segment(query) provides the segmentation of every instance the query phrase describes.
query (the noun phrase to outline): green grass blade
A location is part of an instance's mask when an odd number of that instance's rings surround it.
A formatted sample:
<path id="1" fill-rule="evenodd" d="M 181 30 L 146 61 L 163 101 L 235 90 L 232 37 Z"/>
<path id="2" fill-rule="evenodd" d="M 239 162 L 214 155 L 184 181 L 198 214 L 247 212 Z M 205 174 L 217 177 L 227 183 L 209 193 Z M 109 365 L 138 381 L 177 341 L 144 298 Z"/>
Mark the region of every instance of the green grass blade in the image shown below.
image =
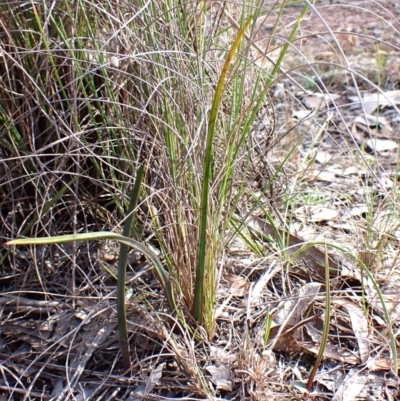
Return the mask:
<path id="1" fill-rule="evenodd" d="M 126 271 L 129 247 L 121 243 L 118 264 L 117 298 L 118 329 L 119 331 L 122 359 L 125 371 L 129 371 L 131 366 L 127 328 L 126 312 L 125 293 Z M 133 188 L 127 212 L 128 216 L 123 227 L 123 236 L 129 238 L 131 234 L 132 225 L 134 217 L 134 210 L 137 204 L 144 173 L 144 167 L 142 164 L 138 169 L 136 179 Z"/>
<path id="2" fill-rule="evenodd" d="M 238 48 L 241 42 L 245 32 L 251 21 L 251 16 L 243 26 L 231 47 L 225 62 L 219 79 L 210 113 L 204 162 L 203 171 L 203 177 L 201 197 L 200 216 L 199 239 L 194 300 L 194 319 L 201 323 L 203 320 L 203 296 L 204 282 L 207 248 L 207 225 L 208 209 L 209 187 L 212 176 L 211 170 L 212 158 L 212 149 L 215 127 L 218 111 L 222 96 L 225 81 L 229 67 Z"/>
<path id="3" fill-rule="evenodd" d="M 283 47 L 282 51 L 279 55 L 278 60 L 277 60 L 269 78 L 268 82 L 267 87 L 269 87 L 274 79 L 279 70 L 285 56 L 287 52 L 292 41 L 293 41 L 303 19 L 307 11 L 308 11 L 309 5 L 306 3 L 303 8 L 298 18 L 297 18 L 293 28 L 288 38 L 287 42 Z"/>
<path id="4" fill-rule="evenodd" d="M 330 281 L 330 275 L 329 260 L 326 243 L 325 245 L 325 300 L 325 312 L 324 327 L 322 335 L 321 342 L 318 354 L 313 368 L 308 380 L 306 388 L 310 392 L 317 371 L 323 358 L 324 351 L 326 346 L 329 330 L 331 311 L 331 304 Z"/>
<path id="5" fill-rule="evenodd" d="M 172 292 L 172 288 L 169 277 L 156 255 L 152 252 L 144 245 L 137 241 L 116 233 L 108 232 L 96 232 L 94 233 L 85 233 L 59 236 L 35 238 L 31 238 L 12 240 L 6 243 L 8 245 L 40 245 L 49 244 L 68 243 L 78 241 L 108 240 L 113 240 L 117 241 L 123 245 L 136 249 L 144 254 L 153 264 L 156 270 L 156 273 L 165 293 L 167 300 L 172 312 L 176 312 L 176 307 Z M 117 304 L 125 303 L 125 282 L 122 277 L 118 276 L 118 287 L 123 289 L 117 293 Z M 117 319 L 121 319 L 119 315 Z M 123 316 L 122 318 L 127 318 Z"/>
<path id="6" fill-rule="evenodd" d="M 114 240 L 120 243 L 136 249 L 144 254 L 153 264 L 156 270 L 156 273 L 165 293 L 167 300 L 172 312 L 175 312 L 176 309 L 169 277 L 167 273 L 164 269 L 160 261 L 154 253 L 144 245 L 137 241 L 119 234 L 106 231 L 99 231 L 101 232 L 87 233 L 83 233 L 50 237 L 30 238 L 19 239 L 8 241 L 6 245 L 42 245 L 49 244 L 68 243 L 77 241 L 110 240 Z"/>
<path id="7" fill-rule="evenodd" d="M 79 178 L 75 176 L 72 180 L 65 185 L 53 196 L 51 200 L 44 205 L 42 210 L 40 214 L 33 218 L 22 231 L 19 235 L 24 235 L 49 211 L 64 194 L 76 181 Z M 0 260 L 0 266 L 1 266 L 8 255 L 8 251 Z"/>
<path id="8" fill-rule="evenodd" d="M 362 272 L 366 274 L 370 280 L 377 294 L 381 304 L 389 334 L 391 354 L 393 361 L 393 371 L 397 373 L 398 371 L 398 365 L 396 339 L 393 329 L 391 320 L 390 315 L 381 291 L 378 284 L 373 275 L 366 265 L 360 260 L 351 253 L 340 247 L 334 244 L 329 244 L 318 242 L 313 242 L 315 243 L 306 244 L 300 249 L 290 256 L 294 259 L 310 247 L 312 247 L 320 245 L 324 246 L 328 245 L 333 248 L 338 250 L 347 256 L 360 266 Z"/>

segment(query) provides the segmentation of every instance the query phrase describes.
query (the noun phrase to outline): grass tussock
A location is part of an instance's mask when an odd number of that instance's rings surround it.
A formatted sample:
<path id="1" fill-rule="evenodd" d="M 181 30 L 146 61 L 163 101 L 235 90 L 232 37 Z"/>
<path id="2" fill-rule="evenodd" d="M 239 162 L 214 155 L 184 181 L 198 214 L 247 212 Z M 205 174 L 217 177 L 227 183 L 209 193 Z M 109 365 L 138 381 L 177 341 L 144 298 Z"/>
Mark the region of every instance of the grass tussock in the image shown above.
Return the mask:
<path id="1" fill-rule="evenodd" d="M 4 368 L 0 389 L 11 400 L 121 399 L 131 401 L 150 397 L 254 400 L 279 399 L 326 388 L 318 373 L 333 370 L 331 360 L 341 362 L 346 373 L 358 364 L 397 371 L 396 315 L 391 306 L 397 302 L 388 296 L 398 269 L 398 162 L 390 166 L 390 184 L 381 173 L 384 161 L 360 133 L 360 119 L 351 127 L 345 106 L 332 92 L 349 84 L 363 106 L 360 89 L 383 87 L 388 59 L 381 57 L 383 40 L 375 47 L 378 72 L 361 73 L 337 35 L 328 27 L 320 36 L 333 52 L 327 62 L 300 45 L 313 36 L 301 27 L 319 12 L 312 3 L 248 1 L 244 4 L 232 2 L 96 2 L 56 1 L 0 4 L 0 233 L 5 242 L 21 236 L 26 247 L 2 246 L 0 258 L 3 317 L 0 327 L 4 348 L 0 355 Z M 341 158 L 341 167 L 355 165 L 360 171 L 331 189 L 318 184 L 324 174 L 340 175 L 335 157 Z M 365 130 L 374 144 L 381 134 L 377 123 Z M 336 222 L 332 209 L 350 212 L 345 224 Z M 397 112 L 394 94 L 385 104 Z M 358 215 L 353 209 L 361 203 L 366 207 Z M 353 242 L 341 234 L 351 232 Z M 382 107 L 373 110 L 377 120 Z M 388 280 L 384 287 L 380 273 Z"/>

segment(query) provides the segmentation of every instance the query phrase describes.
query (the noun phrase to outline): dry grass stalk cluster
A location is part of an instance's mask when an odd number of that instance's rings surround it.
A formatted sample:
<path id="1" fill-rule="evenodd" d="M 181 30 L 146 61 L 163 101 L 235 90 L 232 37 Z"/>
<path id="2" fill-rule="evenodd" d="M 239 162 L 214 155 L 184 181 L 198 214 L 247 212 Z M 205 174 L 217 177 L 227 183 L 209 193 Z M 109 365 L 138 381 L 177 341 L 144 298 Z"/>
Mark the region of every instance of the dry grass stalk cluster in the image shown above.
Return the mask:
<path id="1" fill-rule="evenodd" d="M 218 399 L 241 400 L 301 399 L 312 386 L 314 399 L 349 400 L 346 388 L 358 388 L 359 399 L 384 394 L 395 399 L 400 384 L 393 371 L 400 313 L 398 309 L 399 252 L 398 153 L 398 83 L 389 71 L 397 44 L 389 41 L 386 30 L 395 29 L 396 12 L 365 1 L 381 19 L 383 34 L 370 46 L 371 32 L 359 33 L 355 25 L 340 27 L 338 36 L 330 20 L 315 35 L 312 20 L 325 11 L 312 5 L 302 20 L 300 5 L 266 1 L 263 6 L 222 3 L 60 1 L 0 4 L 0 173 L 1 237 L 5 240 L 22 236 L 36 237 L 106 230 L 121 233 L 132 185 L 139 165 L 147 165 L 132 235 L 158 254 L 169 273 L 181 315 L 172 315 L 150 264 L 136 251 L 129 255 L 126 302 L 132 369 L 124 373 L 119 354 L 114 273 L 119 249 L 114 242 L 19 248 L 1 247 L 0 396 L 7 400 L 63 400 Z M 210 110 L 221 71 L 232 44 L 248 15 L 256 15 L 256 23 L 248 30 L 228 71 L 214 136 L 206 260 L 213 269 L 205 277 L 207 320 L 203 326 L 192 319 L 198 246 L 203 164 Z M 354 53 L 364 43 L 378 57 L 371 72 Z M 326 334 L 323 360 L 314 379 L 307 383 Z M 316 55 L 314 47 L 322 43 L 328 47 Z M 341 1 L 331 11 L 343 12 Z M 297 23 L 305 29 L 292 30 Z"/>

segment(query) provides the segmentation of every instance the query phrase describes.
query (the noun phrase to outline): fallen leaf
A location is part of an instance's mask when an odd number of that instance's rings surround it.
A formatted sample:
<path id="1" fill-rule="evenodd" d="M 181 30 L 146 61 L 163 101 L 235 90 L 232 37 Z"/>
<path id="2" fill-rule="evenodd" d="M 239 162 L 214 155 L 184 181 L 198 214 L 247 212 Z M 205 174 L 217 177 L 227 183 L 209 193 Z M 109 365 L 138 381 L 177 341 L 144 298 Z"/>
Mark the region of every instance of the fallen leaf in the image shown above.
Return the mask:
<path id="1" fill-rule="evenodd" d="M 369 127 L 365 126 L 362 124 L 361 124 L 356 123 L 352 124 L 352 135 L 355 140 L 359 143 L 364 143 L 365 139 L 365 137 L 369 137 L 373 135 L 374 134 Z"/>
<path id="2" fill-rule="evenodd" d="M 295 299 L 290 299 L 280 304 L 280 307 L 277 312 L 273 315 L 273 319 L 274 323 L 281 325 L 289 325 L 294 326 L 302 320 L 302 316 L 304 311 L 316 297 L 320 291 L 321 285 L 320 283 L 308 283 L 301 287 L 298 294 Z"/>
<path id="3" fill-rule="evenodd" d="M 336 177 L 335 173 L 324 170 L 312 170 L 308 176 L 306 177 L 309 178 L 320 181 L 332 183 L 336 178 Z"/>
<path id="4" fill-rule="evenodd" d="M 231 295 L 239 297 L 243 297 L 243 296 L 247 295 L 250 285 L 250 283 L 248 279 L 242 276 L 240 276 L 232 274 L 227 274 L 225 278 L 231 284 L 230 291 Z"/>
<path id="5" fill-rule="evenodd" d="M 151 392 L 158 383 L 162 376 L 163 368 L 164 370 L 165 363 L 162 363 L 156 367 L 146 379 L 144 383 L 140 384 L 136 389 L 132 391 L 130 395 L 125 401 L 140 401 L 146 398 Z"/>
<path id="6" fill-rule="evenodd" d="M 303 98 L 303 102 L 306 106 L 307 107 L 311 109 L 319 109 L 328 107 L 328 105 L 338 98 L 339 98 L 339 94 L 319 93 L 314 93 L 314 94 L 306 96 Z"/>
<path id="7" fill-rule="evenodd" d="M 385 304 L 390 316 L 392 323 L 398 323 L 400 319 L 400 295 L 398 290 L 396 290 L 394 284 L 392 289 L 388 286 L 382 290 L 382 294 Z M 373 284 L 368 282 L 368 295 L 367 299 L 370 304 L 379 315 L 384 318 L 385 316 L 381 302 L 375 289 L 372 285 Z"/>
<path id="8" fill-rule="evenodd" d="M 299 352 L 304 348 L 298 344 L 295 337 L 296 325 L 302 321 L 304 312 L 315 298 L 318 294 L 321 286 L 319 283 L 308 283 L 300 289 L 296 299 L 289 299 L 281 303 L 277 312 L 272 316 L 273 322 L 273 326 L 270 333 L 270 338 L 272 341 L 271 347 L 274 351 L 293 352 Z"/>
<path id="9" fill-rule="evenodd" d="M 324 351 L 324 358 L 328 358 L 353 365 L 360 365 L 360 359 L 356 356 L 347 350 L 336 346 L 331 344 L 326 344 Z M 319 346 L 312 343 L 301 342 L 296 338 L 299 345 L 316 355 L 319 353 Z"/>
<path id="10" fill-rule="evenodd" d="M 318 150 L 315 155 L 315 159 L 318 163 L 323 164 L 330 162 L 333 158 L 335 156 L 331 153 L 326 151 Z"/>
<path id="11" fill-rule="evenodd" d="M 343 307 L 347 309 L 351 322 L 353 330 L 357 339 L 358 344 L 361 363 L 366 363 L 369 357 L 370 351 L 368 336 L 368 322 L 365 315 L 364 310 L 358 305 L 346 299 L 334 299 L 333 302 L 335 304 Z"/>
<path id="12" fill-rule="evenodd" d="M 317 355 L 319 353 L 321 340 L 324 327 L 324 322 L 321 318 L 316 316 L 315 318 L 308 321 L 303 326 L 296 330 L 295 335 L 295 339 L 300 346 Z M 360 362 L 360 358 L 353 353 L 339 345 L 328 342 L 325 346 L 323 357 L 328 358 L 354 365 L 358 365 Z"/>
<path id="13" fill-rule="evenodd" d="M 64 388 L 64 385 L 62 380 L 60 378 L 59 381 L 58 379 L 54 385 L 52 392 L 52 395 L 54 398 L 55 399 L 61 394 Z"/>
<path id="14" fill-rule="evenodd" d="M 214 360 L 216 360 L 221 363 L 226 364 L 232 363 L 237 359 L 237 355 L 233 353 L 229 352 L 225 349 L 224 348 L 213 345 L 211 345 L 210 347 L 211 353 L 210 357 Z"/>
<path id="15" fill-rule="evenodd" d="M 328 221 L 336 219 L 339 215 L 338 211 L 334 209 L 316 205 L 311 207 L 307 206 L 303 206 L 295 210 L 294 213 L 297 219 L 304 222 L 317 222 Z"/>
<path id="16" fill-rule="evenodd" d="M 374 138 L 376 139 L 367 139 L 366 142 L 365 142 L 369 149 L 379 152 L 397 149 L 398 145 L 397 143 L 388 139 L 380 139 Z"/>
<path id="17" fill-rule="evenodd" d="M 341 219 L 342 220 L 349 220 L 355 217 L 361 216 L 368 213 L 369 209 L 367 205 L 360 205 L 356 206 L 353 206 L 348 212 L 344 213 Z"/>
<path id="18" fill-rule="evenodd" d="M 211 374 L 212 378 L 212 380 L 216 386 L 218 390 L 232 391 L 232 385 L 231 372 L 228 366 L 223 364 L 221 364 L 218 366 L 213 365 L 206 367 L 207 371 Z"/>
<path id="19" fill-rule="evenodd" d="M 297 118 L 298 120 L 302 120 L 310 117 L 314 115 L 315 114 L 314 112 L 310 112 L 310 110 L 300 109 L 302 110 L 294 110 L 293 113 L 293 117 Z"/>
<path id="20" fill-rule="evenodd" d="M 368 375 L 363 372 L 358 371 L 360 370 L 350 369 L 346 377 L 336 392 L 332 400 L 333 401 L 351 401 L 356 399 L 368 381 Z"/>
<path id="21" fill-rule="evenodd" d="M 341 221 L 337 222 L 328 222 L 328 225 L 333 228 L 338 229 L 339 229 L 342 231 L 346 231 L 350 233 L 352 232 L 355 233 L 359 232 L 359 224 L 356 223 L 358 222 L 348 221 Z"/>
<path id="22" fill-rule="evenodd" d="M 389 124 L 384 116 L 376 116 L 368 114 L 364 114 L 356 117 L 354 120 L 355 123 L 363 124 L 363 125 L 371 127 L 384 126 L 389 126 Z"/>
<path id="23" fill-rule="evenodd" d="M 365 169 L 361 169 L 354 166 L 353 166 L 346 168 L 341 171 L 340 175 L 344 177 L 350 176 L 353 175 L 359 176 L 363 176 L 366 174 L 366 170 Z M 337 173 L 338 174 L 339 176 L 339 173 Z"/>
<path id="24" fill-rule="evenodd" d="M 276 352 L 288 352 L 286 353 L 295 352 L 301 352 L 304 348 L 300 345 L 298 343 L 295 338 L 295 330 L 289 330 L 293 327 L 287 326 L 288 331 L 282 334 L 278 334 L 279 332 L 280 326 L 275 326 L 277 327 L 272 328 L 270 332 L 270 337 L 273 341 L 271 345 L 271 349 Z"/>
<path id="25" fill-rule="evenodd" d="M 387 371 L 392 369 L 393 367 L 393 361 L 391 357 L 386 357 L 388 358 L 374 358 L 368 361 L 367 364 L 368 369 L 372 370 L 373 371 Z M 400 359 L 398 359 L 398 363 L 397 361 L 398 366 L 400 366 Z"/>
<path id="26" fill-rule="evenodd" d="M 382 234 L 387 233 L 393 233 L 399 225 L 399 217 L 400 219 L 399 213 L 395 210 L 386 209 L 375 213 L 374 218 L 374 228 L 377 232 Z"/>
<path id="27" fill-rule="evenodd" d="M 371 114 L 379 107 L 393 106 L 399 104 L 400 104 L 400 90 L 392 90 L 394 91 L 389 91 L 378 93 L 368 93 L 364 94 L 362 100 L 357 96 L 350 96 L 349 99 L 354 103 L 359 103 L 364 106 L 364 110 L 366 114 Z"/>
<path id="28" fill-rule="evenodd" d="M 246 220 L 247 225 L 251 228 L 261 232 L 261 233 L 274 239 L 278 236 L 286 242 L 287 247 L 285 251 L 290 255 L 296 254 L 307 242 L 296 236 L 280 229 L 276 229 L 270 224 L 258 217 L 253 215 Z M 322 278 L 325 278 L 325 269 L 326 257 L 325 252 L 320 251 L 316 246 L 309 246 L 295 257 L 304 261 L 309 269 Z M 336 276 L 340 270 L 338 263 L 329 256 L 328 257 L 330 276 Z"/>
<path id="29" fill-rule="evenodd" d="M 273 276 L 282 269 L 282 264 L 278 263 L 277 263 L 270 266 L 269 267 L 260 277 L 257 282 L 254 286 L 251 292 L 251 297 L 250 304 L 255 304 L 260 298 L 262 294 L 262 291 Z"/>

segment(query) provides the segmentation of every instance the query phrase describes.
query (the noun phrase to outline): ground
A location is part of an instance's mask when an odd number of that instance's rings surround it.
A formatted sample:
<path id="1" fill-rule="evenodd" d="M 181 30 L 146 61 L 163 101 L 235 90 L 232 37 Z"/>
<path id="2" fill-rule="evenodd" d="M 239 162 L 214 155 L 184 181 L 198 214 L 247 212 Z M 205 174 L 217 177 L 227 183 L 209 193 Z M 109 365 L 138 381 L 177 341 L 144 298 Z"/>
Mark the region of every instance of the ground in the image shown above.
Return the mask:
<path id="1" fill-rule="evenodd" d="M 274 128 L 278 142 L 269 153 L 270 161 L 278 171 L 282 162 L 287 179 L 286 190 L 271 200 L 275 217 L 280 216 L 282 223 L 277 234 L 265 220 L 263 208 L 254 209 L 248 219 L 249 233 L 259 245 L 262 255 L 250 254 L 239 240 L 228 249 L 220 262 L 223 273 L 217 295 L 216 328 L 208 341 L 198 342 L 195 333 L 184 332 L 172 316 L 166 325 L 167 310 L 149 265 L 137 255 L 131 255 L 128 283 L 135 282 L 135 296 L 127 300 L 130 341 L 133 358 L 132 374 L 124 377 L 120 363 L 115 305 L 115 282 L 101 267 L 114 268 L 116 259 L 112 245 L 106 243 L 101 250 L 89 248 L 60 248 L 59 256 L 46 250 L 39 254 L 16 252 L 13 256 L 13 270 L 1 279 L 3 287 L 0 360 L 3 366 L 3 377 L 0 381 L 0 399 L 53 400 L 92 399 L 96 400 L 183 399 L 259 400 L 331 399 L 337 401 L 399 399 L 399 382 L 393 358 L 399 347 L 397 339 L 400 326 L 399 292 L 400 288 L 399 168 L 400 113 L 397 106 L 400 102 L 400 5 L 395 1 L 354 1 L 317 1 L 314 12 L 306 14 L 283 62 L 280 79 L 270 92 L 269 113 L 265 125 Z M 270 68 L 271 60 L 276 60 L 302 8 L 303 3 L 285 8 L 272 40 L 277 11 L 258 20 L 252 51 L 260 68 Z M 329 323 L 328 336 L 322 359 L 308 395 L 305 388 L 320 350 L 324 328 Z M 88 268 L 77 271 L 78 281 L 68 271 L 73 262 Z M 60 294 L 76 291 L 80 296 L 64 298 Z M 20 291 L 26 279 L 31 291 Z M 269 236 L 276 238 L 271 245 L 265 238 Z M 309 248 L 298 253 L 304 242 Z"/>

